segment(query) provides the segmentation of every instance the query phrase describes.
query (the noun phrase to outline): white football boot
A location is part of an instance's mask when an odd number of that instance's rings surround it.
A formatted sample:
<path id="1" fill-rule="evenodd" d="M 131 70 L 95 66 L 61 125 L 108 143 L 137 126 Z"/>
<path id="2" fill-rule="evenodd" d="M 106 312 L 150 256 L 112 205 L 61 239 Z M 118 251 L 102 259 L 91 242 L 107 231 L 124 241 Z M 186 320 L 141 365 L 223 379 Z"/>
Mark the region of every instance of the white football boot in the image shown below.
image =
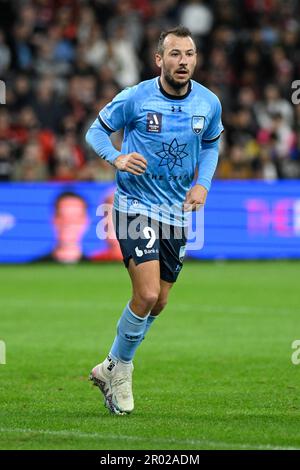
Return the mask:
<path id="1" fill-rule="evenodd" d="M 111 385 L 113 400 L 114 405 L 122 412 L 128 414 L 132 412 L 134 408 L 134 402 L 132 390 L 132 376 L 134 367 L 132 362 L 128 363 L 123 363 L 119 361 L 116 366 L 111 379 Z"/>
<path id="2" fill-rule="evenodd" d="M 132 380 L 133 364 L 131 363 L 127 364 L 119 362 L 116 365 L 112 360 L 109 366 L 107 358 L 104 362 L 94 367 L 90 375 L 90 379 L 100 390 L 104 396 L 104 404 L 112 413 L 122 415 L 129 413 L 133 411 L 134 405 L 132 391 Z"/>

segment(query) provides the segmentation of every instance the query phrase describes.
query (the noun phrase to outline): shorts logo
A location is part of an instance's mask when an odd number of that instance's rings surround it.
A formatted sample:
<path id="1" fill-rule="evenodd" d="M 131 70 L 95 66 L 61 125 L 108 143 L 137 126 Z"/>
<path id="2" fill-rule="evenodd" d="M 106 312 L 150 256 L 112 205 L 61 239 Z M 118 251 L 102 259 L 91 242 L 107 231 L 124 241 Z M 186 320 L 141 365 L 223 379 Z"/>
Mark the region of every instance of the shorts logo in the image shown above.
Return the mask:
<path id="1" fill-rule="evenodd" d="M 137 256 L 138 257 L 144 256 L 143 255 L 143 251 L 141 250 L 137 247 L 135 248 L 135 252 Z"/>
<path id="2" fill-rule="evenodd" d="M 179 260 L 182 264 L 186 251 L 186 246 L 182 246 L 180 249 L 179 254 Z"/>
<path id="3" fill-rule="evenodd" d="M 156 133 L 160 133 L 162 128 L 162 114 L 160 113 L 147 113 L 147 126 L 146 128 L 147 132 Z"/>
<path id="4" fill-rule="evenodd" d="M 193 116 L 192 119 L 192 129 L 195 134 L 199 135 L 203 129 L 204 127 L 205 121 L 205 117 L 203 116 Z"/>

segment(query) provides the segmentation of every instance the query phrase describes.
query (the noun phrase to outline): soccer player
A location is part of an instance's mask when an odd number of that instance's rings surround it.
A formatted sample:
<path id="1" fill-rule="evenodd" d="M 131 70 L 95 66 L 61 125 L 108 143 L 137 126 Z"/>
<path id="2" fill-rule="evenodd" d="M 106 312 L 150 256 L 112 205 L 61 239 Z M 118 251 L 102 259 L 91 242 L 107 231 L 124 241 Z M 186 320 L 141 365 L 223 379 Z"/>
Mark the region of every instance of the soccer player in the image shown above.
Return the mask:
<path id="1" fill-rule="evenodd" d="M 116 169 L 117 188 L 114 201 L 115 229 L 132 285 L 132 297 L 125 307 L 117 325 L 117 333 L 107 358 L 93 368 L 90 378 L 101 390 L 105 398 L 105 404 L 114 414 L 127 414 L 134 410 L 132 387 L 133 360 L 136 351 L 153 323 L 166 305 L 169 293 L 182 267 L 186 244 L 186 238 L 187 212 L 204 205 L 217 164 L 219 139 L 223 129 L 221 118 L 221 106 L 218 98 L 208 89 L 191 79 L 196 65 L 197 53 L 195 44 L 187 28 L 180 26 L 161 33 L 155 58 L 157 66 L 162 70 L 160 76 L 123 90 L 101 111 L 87 133 L 86 140 L 100 157 L 111 163 Z M 121 128 L 125 129 L 121 152 L 113 148 L 109 135 Z M 192 187 L 196 169 L 199 173 L 196 182 Z"/>

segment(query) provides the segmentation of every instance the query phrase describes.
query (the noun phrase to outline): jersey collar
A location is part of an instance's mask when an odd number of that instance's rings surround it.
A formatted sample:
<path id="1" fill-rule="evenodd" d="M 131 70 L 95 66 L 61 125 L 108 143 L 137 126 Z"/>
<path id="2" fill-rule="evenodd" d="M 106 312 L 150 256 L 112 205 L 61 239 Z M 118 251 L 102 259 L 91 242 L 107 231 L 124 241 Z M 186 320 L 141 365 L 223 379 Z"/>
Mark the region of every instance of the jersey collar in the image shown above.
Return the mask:
<path id="1" fill-rule="evenodd" d="M 163 88 L 159 77 L 158 76 L 157 82 L 159 89 L 162 94 L 169 99 L 176 100 L 181 100 L 186 98 L 190 93 L 192 89 L 192 84 L 191 80 L 189 80 L 188 89 L 186 93 L 184 95 L 180 96 L 172 95 L 166 92 Z"/>

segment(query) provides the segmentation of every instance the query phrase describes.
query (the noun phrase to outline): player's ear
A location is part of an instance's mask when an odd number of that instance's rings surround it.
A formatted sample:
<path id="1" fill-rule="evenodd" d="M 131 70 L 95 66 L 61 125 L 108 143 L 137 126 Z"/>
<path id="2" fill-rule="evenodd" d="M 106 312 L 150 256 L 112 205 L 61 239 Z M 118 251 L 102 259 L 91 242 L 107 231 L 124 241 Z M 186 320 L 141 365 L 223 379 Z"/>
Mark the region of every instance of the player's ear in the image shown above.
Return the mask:
<path id="1" fill-rule="evenodd" d="M 155 56 L 156 65 L 160 68 L 161 68 L 162 60 L 162 56 L 161 58 L 160 54 L 156 53 Z"/>

